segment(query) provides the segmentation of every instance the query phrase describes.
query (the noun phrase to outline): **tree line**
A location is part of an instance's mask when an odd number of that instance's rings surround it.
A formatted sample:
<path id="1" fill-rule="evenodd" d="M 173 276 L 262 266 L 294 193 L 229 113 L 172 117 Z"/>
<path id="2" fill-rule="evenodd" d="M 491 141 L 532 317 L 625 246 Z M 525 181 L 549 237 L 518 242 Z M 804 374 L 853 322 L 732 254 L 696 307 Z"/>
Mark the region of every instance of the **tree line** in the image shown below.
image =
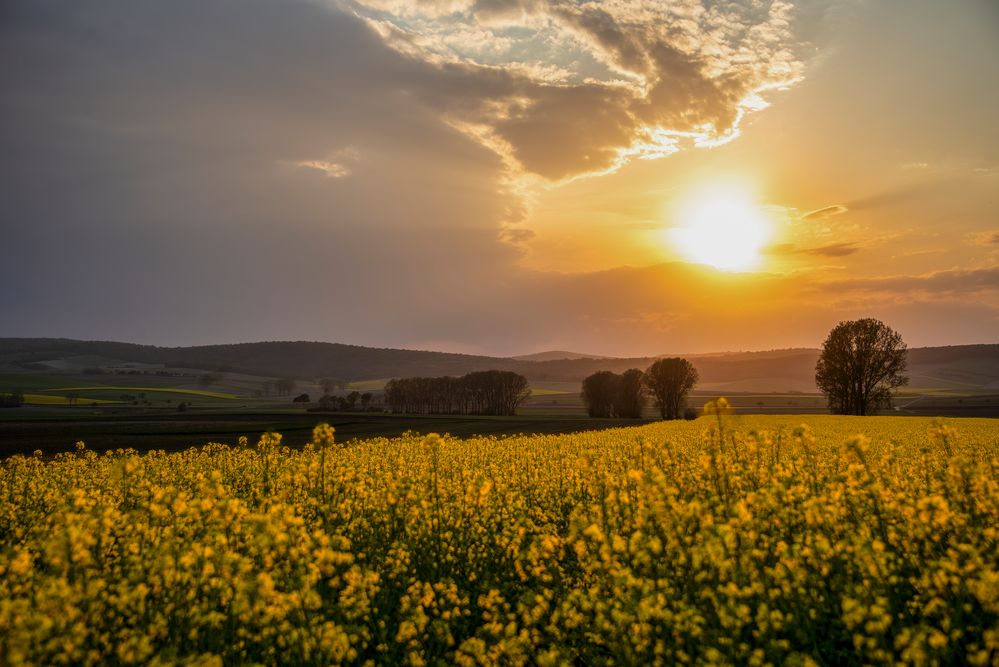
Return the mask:
<path id="1" fill-rule="evenodd" d="M 824 343 L 816 367 L 815 382 L 826 398 L 832 414 L 869 415 L 891 408 L 893 395 L 898 388 L 906 385 L 907 347 L 900 334 L 879 320 L 866 318 L 841 322 L 832 329 Z M 677 419 L 681 417 L 687 396 L 698 380 L 698 372 L 688 360 L 681 358 L 664 358 L 656 361 L 644 372 L 638 369 L 630 369 L 619 375 L 609 371 L 599 371 L 585 378 L 582 384 L 582 397 L 590 417 L 640 418 L 647 395 L 651 397 L 663 419 Z"/>
<path id="2" fill-rule="evenodd" d="M 396 413 L 477 415 L 514 415 L 518 407 L 530 394 L 528 382 L 524 376 L 510 371 L 489 370 L 470 373 L 460 377 L 415 377 L 389 380 L 385 388 L 384 402 L 390 411 Z"/>
<path id="3" fill-rule="evenodd" d="M 687 396 L 698 380 L 698 372 L 688 360 L 681 358 L 664 358 L 656 361 L 644 372 L 636 368 L 630 369 L 619 375 L 610 371 L 600 371 L 585 378 L 582 384 L 582 396 L 590 417 L 640 418 L 647 398 L 651 397 L 662 419 L 679 419 L 682 415 Z"/>

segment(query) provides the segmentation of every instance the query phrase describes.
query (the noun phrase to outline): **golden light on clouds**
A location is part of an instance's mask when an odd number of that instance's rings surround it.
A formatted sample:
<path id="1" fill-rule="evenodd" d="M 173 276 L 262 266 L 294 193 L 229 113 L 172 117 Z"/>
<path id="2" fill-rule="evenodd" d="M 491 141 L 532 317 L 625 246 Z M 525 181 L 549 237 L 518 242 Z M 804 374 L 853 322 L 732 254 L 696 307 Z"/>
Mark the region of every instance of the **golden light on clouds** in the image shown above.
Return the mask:
<path id="1" fill-rule="evenodd" d="M 166 344 L 303 339 L 508 355 L 547 349 L 624 356 L 815 346 L 840 320 L 875 317 L 903 332 L 911 345 L 992 342 L 999 327 L 999 242 L 995 202 L 999 187 L 999 88 L 985 83 L 999 79 L 996 3 L 757 0 L 209 0 L 163 3 L 105 0 L 55 12 L 44 1 L 7 0 L 1 23 L 0 217 L 11 224 L 0 245 L 0 284 L 19 285 L 4 302 L 3 336 L 60 336 Z M 229 265 L 267 269 L 218 272 L 219 257 Z M 225 304 L 226 318 L 204 317 Z"/>
<path id="2" fill-rule="evenodd" d="M 667 230 L 667 239 L 679 253 L 690 261 L 728 271 L 742 271 L 758 268 L 761 262 L 763 248 L 769 243 L 773 233 L 773 223 L 747 192 L 730 184 L 702 188 L 680 201 L 675 214 L 680 225 Z"/>

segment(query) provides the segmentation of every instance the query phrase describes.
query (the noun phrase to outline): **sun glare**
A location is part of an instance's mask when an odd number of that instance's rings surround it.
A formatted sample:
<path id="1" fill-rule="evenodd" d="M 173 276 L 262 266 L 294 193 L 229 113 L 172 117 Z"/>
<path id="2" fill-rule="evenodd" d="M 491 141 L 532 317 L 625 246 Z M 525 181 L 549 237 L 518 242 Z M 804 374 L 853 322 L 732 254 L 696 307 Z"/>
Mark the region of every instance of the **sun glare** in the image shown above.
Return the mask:
<path id="1" fill-rule="evenodd" d="M 691 261 L 712 266 L 721 270 L 736 271 L 752 269 L 759 265 L 761 258 L 761 250 L 768 240 L 771 233 L 771 223 L 751 197 L 738 189 L 725 187 L 702 190 L 683 202 L 676 212 L 676 218 L 680 225 L 669 230 L 669 237 L 672 245 Z"/>

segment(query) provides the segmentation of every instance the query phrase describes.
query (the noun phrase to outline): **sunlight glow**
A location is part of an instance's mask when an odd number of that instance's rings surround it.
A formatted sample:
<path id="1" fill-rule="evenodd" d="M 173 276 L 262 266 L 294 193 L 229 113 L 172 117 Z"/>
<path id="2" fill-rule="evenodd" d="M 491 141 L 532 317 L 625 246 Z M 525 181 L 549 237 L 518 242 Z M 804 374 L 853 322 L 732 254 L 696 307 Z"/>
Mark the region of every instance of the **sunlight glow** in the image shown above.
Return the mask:
<path id="1" fill-rule="evenodd" d="M 678 251 L 692 261 L 728 271 L 737 271 L 755 268 L 761 261 L 761 249 L 766 245 L 772 232 L 772 223 L 747 193 L 735 187 L 715 187 L 699 191 L 681 203 L 676 213 L 676 218 L 682 226 L 668 230 L 669 240 Z"/>

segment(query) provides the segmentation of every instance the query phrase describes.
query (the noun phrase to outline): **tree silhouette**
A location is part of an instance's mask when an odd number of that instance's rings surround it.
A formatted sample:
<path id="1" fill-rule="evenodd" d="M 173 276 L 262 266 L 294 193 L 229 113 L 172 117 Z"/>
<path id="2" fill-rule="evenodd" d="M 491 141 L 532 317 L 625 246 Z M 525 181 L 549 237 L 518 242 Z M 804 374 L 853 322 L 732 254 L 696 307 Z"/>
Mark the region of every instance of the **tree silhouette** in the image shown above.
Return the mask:
<path id="1" fill-rule="evenodd" d="M 906 368 L 907 347 L 899 334 L 879 320 L 867 318 L 858 320 L 840 322 L 828 335 L 816 366 L 815 382 L 827 399 L 830 411 L 835 414 L 870 415 L 883 408 L 889 408 L 894 390 L 908 383 L 908 378 L 902 374 Z"/>
<path id="2" fill-rule="evenodd" d="M 644 383 L 660 413 L 662 419 L 678 419 L 682 417 L 682 411 L 688 394 L 695 385 L 699 378 L 697 371 L 689 361 L 683 358 L 664 358 L 656 361 L 645 372 Z"/>
<path id="3" fill-rule="evenodd" d="M 582 384 L 582 397 L 590 417 L 606 418 L 614 416 L 621 380 L 620 376 L 610 371 L 598 371 L 585 378 Z"/>
<path id="4" fill-rule="evenodd" d="M 645 374 L 639 369 L 633 368 L 625 371 L 620 377 L 617 394 L 615 398 L 615 415 L 622 418 L 641 418 L 645 402 L 645 396 L 643 379 Z"/>
<path id="5" fill-rule="evenodd" d="M 386 404 L 393 413 L 505 415 L 514 415 L 518 406 L 530 393 L 527 379 L 520 375 L 509 371 L 490 370 L 470 373 L 459 378 L 451 377 L 420 377 L 393 379 L 386 384 L 384 398 Z"/>

